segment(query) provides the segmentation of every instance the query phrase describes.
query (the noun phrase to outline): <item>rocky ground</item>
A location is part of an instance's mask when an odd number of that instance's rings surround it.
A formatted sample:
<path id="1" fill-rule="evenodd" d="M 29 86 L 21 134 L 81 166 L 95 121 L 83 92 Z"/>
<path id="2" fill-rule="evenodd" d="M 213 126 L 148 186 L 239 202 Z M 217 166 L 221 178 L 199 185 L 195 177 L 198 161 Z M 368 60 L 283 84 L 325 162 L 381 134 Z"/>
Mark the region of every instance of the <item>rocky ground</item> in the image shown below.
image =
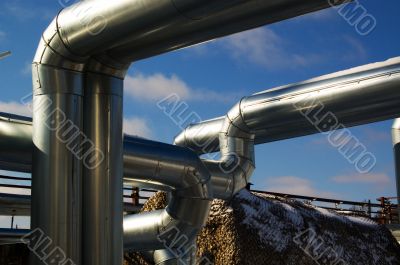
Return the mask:
<path id="1" fill-rule="evenodd" d="M 209 219 L 198 237 L 198 257 L 205 257 L 216 265 L 249 265 L 257 264 L 280 265 L 313 265 L 317 264 L 352 265 L 400 265 L 400 246 L 387 229 L 365 218 L 360 218 L 338 215 L 332 212 L 296 201 L 259 194 L 243 190 L 229 202 L 214 199 Z M 166 193 L 157 193 L 144 207 L 145 211 L 164 208 L 166 203 Z M 153 263 L 145 260 L 139 253 L 126 253 L 126 264 L 148 265 Z"/>

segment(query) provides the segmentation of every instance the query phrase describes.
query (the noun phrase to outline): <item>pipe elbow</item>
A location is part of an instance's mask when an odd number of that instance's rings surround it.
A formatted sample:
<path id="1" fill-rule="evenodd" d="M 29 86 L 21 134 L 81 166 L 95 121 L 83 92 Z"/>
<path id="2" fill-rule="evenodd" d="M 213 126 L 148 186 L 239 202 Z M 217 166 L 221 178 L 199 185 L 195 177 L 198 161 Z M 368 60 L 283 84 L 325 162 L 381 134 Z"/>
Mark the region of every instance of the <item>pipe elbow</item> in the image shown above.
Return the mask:
<path id="1" fill-rule="evenodd" d="M 211 177 L 210 173 L 202 162 L 197 155 L 190 151 L 188 151 L 186 156 L 187 158 L 187 163 L 185 167 L 184 172 L 182 175 L 182 188 L 177 189 L 176 194 L 181 197 L 198 199 L 205 200 L 212 200 L 213 196 L 211 182 Z"/>
<path id="2" fill-rule="evenodd" d="M 213 187 L 216 192 L 217 198 L 226 199 L 232 198 L 237 192 L 246 187 L 247 184 L 255 168 L 254 149 L 254 134 L 247 125 L 242 113 L 242 102 L 247 98 L 242 98 L 242 100 L 233 107 L 227 114 L 223 125 L 219 135 L 219 147 L 221 154 L 221 159 L 217 163 L 213 162 L 207 162 L 210 172 L 212 172 L 212 179 Z"/>
<path id="3" fill-rule="evenodd" d="M 143 213 L 124 217 L 124 248 L 128 250 L 145 251 L 161 249 L 169 249 L 182 246 L 174 246 L 174 240 L 181 237 L 186 238 L 188 242 L 192 242 L 200 230 L 206 223 L 211 205 L 211 201 L 207 200 L 193 199 L 177 196 L 173 193 L 171 199 L 166 209 Z"/>
<path id="4" fill-rule="evenodd" d="M 64 42 L 59 29 L 61 27 L 58 23 L 58 19 L 59 15 L 57 15 L 43 33 L 32 64 L 40 64 L 76 71 L 83 71 L 84 65 L 85 60 L 86 61 L 87 57 L 80 56 L 73 54 Z"/>
<path id="5" fill-rule="evenodd" d="M 65 9 L 58 14 L 43 33 L 33 61 L 33 75 L 35 76 L 39 72 L 38 67 L 42 65 L 54 68 L 78 72 L 88 71 L 92 73 L 96 73 L 103 74 L 121 79 L 124 78 L 131 63 L 122 63 L 112 58 L 104 52 L 93 56 L 88 51 L 83 55 L 78 52 L 69 44 L 68 40 L 71 39 L 69 31 L 63 28 L 71 28 L 70 21 L 66 19 L 72 11 L 68 9 Z"/>
<path id="6" fill-rule="evenodd" d="M 246 97 L 244 97 L 232 108 L 230 110 L 225 117 L 225 120 L 221 130 L 220 135 L 222 134 L 222 136 L 240 138 L 245 138 L 254 139 L 254 135 L 252 134 L 251 130 L 247 125 L 245 120 L 243 116 L 242 107 L 242 102 L 246 100 Z"/>
<path id="7" fill-rule="evenodd" d="M 203 154 L 210 153 L 218 151 L 219 147 L 219 134 L 224 121 L 225 117 L 217 117 L 219 118 L 204 121 L 199 124 L 194 124 L 190 125 L 186 128 L 179 134 L 175 137 L 174 142 L 175 145 L 188 148 L 192 150 L 198 154 Z"/>
<path id="8" fill-rule="evenodd" d="M 250 172 L 250 175 L 254 169 L 254 141 L 255 135 L 247 125 L 242 113 L 242 102 L 247 98 L 242 98 L 226 115 L 225 121 L 219 136 L 219 140 L 221 155 L 221 165 L 223 170 L 234 174 L 234 176 L 239 175 L 243 176 L 247 179 Z"/>

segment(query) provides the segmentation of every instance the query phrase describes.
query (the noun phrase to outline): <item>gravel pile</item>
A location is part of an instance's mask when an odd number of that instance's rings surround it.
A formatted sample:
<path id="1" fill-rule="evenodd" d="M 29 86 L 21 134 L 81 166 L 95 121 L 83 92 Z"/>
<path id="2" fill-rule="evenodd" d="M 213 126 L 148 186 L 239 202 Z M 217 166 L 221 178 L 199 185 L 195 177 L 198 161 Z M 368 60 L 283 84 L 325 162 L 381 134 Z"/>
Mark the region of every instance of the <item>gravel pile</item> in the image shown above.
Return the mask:
<path id="1" fill-rule="evenodd" d="M 330 211 L 304 204 L 298 201 L 268 196 L 243 190 L 239 193 L 229 202 L 214 200 L 209 218 L 205 227 L 198 237 L 198 256 L 207 258 L 216 265 L 249 265 L 257 264 L 280 265 L 313 265 L 317 264 L 352 265 L 400 265 L 400 246 L 387 229 L 366 218 L 342 216 Z M 166 193 L 157 193 L 144 207 L 146 211 L 164 208 L 166 203 Z M 130 264 L 148 265 L 153 263 L 144 260 L 138 253 L 128 253 Z"/>

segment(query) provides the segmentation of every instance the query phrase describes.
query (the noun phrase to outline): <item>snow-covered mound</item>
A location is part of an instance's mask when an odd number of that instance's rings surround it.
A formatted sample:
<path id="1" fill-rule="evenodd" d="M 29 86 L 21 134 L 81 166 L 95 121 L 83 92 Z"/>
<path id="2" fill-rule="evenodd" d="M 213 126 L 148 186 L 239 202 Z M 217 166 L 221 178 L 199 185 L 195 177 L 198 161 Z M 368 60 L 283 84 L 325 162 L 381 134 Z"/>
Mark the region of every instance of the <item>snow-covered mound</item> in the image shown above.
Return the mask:
<path id="1" fill-rule="evenodd" d="M 391 265 L 400 264 L 400 246 L 387 229 L 383 226 L 378 225 L 369 219 L 344 216 L 319 208 L 303 204 L 298 201 L 272 197 L 243 190 L 239 193 L 229 202 L 214 200 L 208 221 L 198 238 L 198 256 L 207 259 L 216 265 L 249 265 L 257 264 L 280 265 L 313 265 L 317 264 L 348 265 Z M 147 210 L 163 207 L 165 203 L 165 194 L 159 193 L 146 206 Z M 131 264 L 146 264 L 137 262 L 133 259 Z M 158 207 L 150 207 L 154 204 Z"/>

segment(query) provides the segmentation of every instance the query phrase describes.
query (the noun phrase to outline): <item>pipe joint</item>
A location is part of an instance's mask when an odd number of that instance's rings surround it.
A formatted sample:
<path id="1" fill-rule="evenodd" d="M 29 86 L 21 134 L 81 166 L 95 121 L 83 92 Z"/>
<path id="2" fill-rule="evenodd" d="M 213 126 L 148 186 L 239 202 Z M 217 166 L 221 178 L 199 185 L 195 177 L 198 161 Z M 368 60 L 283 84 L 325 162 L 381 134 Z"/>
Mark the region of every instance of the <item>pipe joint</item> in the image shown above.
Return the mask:
<path id="1" fill-rule="evenodd" d="M 220 134 L 225 134 L 227 137 L 231 136 L 236 138 L 253 139 L 254 139 L 254 135 L 251 130 L 247 125 L 242 112 L 242 102 L 247 98 L 245 97 L 240 100 L 240 102 L 235 105 L 227 114 L 225 118 L 225 121 L 222 127 Z"/>
<path id="2" fill-rule="evenodd" d="M 60 35 L 59 26 L 57 22 L 58 15 L 51 23 L 48 27 L 44 32 L 41 39 L 33 61 L 35 65 L 36 64 L 40 64 L 52 66 L 58 68 L 65 69 L 82 72 L 84 69 L 84 65 L 88 57 L 78 56 L 71 52 L 68 48 L 64 43 Z"/>
<path id="3" fill-rule="evenodd" d="M 102 55 L 95 56 L 91 58 L 87 64 L 86 69 L 87 72 L 90 72 L 100 74 L 107 76 L 116 77 L 114 78 L 124 79 L 128 70 L 130 66 L 130 64 L 124 64 L 112 59 L 105 54 L 100 54 Z"/>
<path id="4" fill-rule="evenodd" d="M 246 186 L 255 168 L 254 141 L 254 135 L 247 125 L 242 113 L 241 107 L 242 103 L 246 98 L 242 98 L 242 100 L 231 109 L 227 114 L 219 136 L 219 144 L 221 156 L 218 169 L 219 173 L 215 171 L 215 167 L 210 168 L 213 176 L 213 185 L 216 190 L 221 191 L 225 190 L 225 194 L 218 192 L 219 196 L 218 198 L 229 199 L 235 194 Z M 222 175 L 227 181 L 221 182 L 220 178 Z M 221 184 L 226 185 L 225 188 L 215 187 Z"/>

